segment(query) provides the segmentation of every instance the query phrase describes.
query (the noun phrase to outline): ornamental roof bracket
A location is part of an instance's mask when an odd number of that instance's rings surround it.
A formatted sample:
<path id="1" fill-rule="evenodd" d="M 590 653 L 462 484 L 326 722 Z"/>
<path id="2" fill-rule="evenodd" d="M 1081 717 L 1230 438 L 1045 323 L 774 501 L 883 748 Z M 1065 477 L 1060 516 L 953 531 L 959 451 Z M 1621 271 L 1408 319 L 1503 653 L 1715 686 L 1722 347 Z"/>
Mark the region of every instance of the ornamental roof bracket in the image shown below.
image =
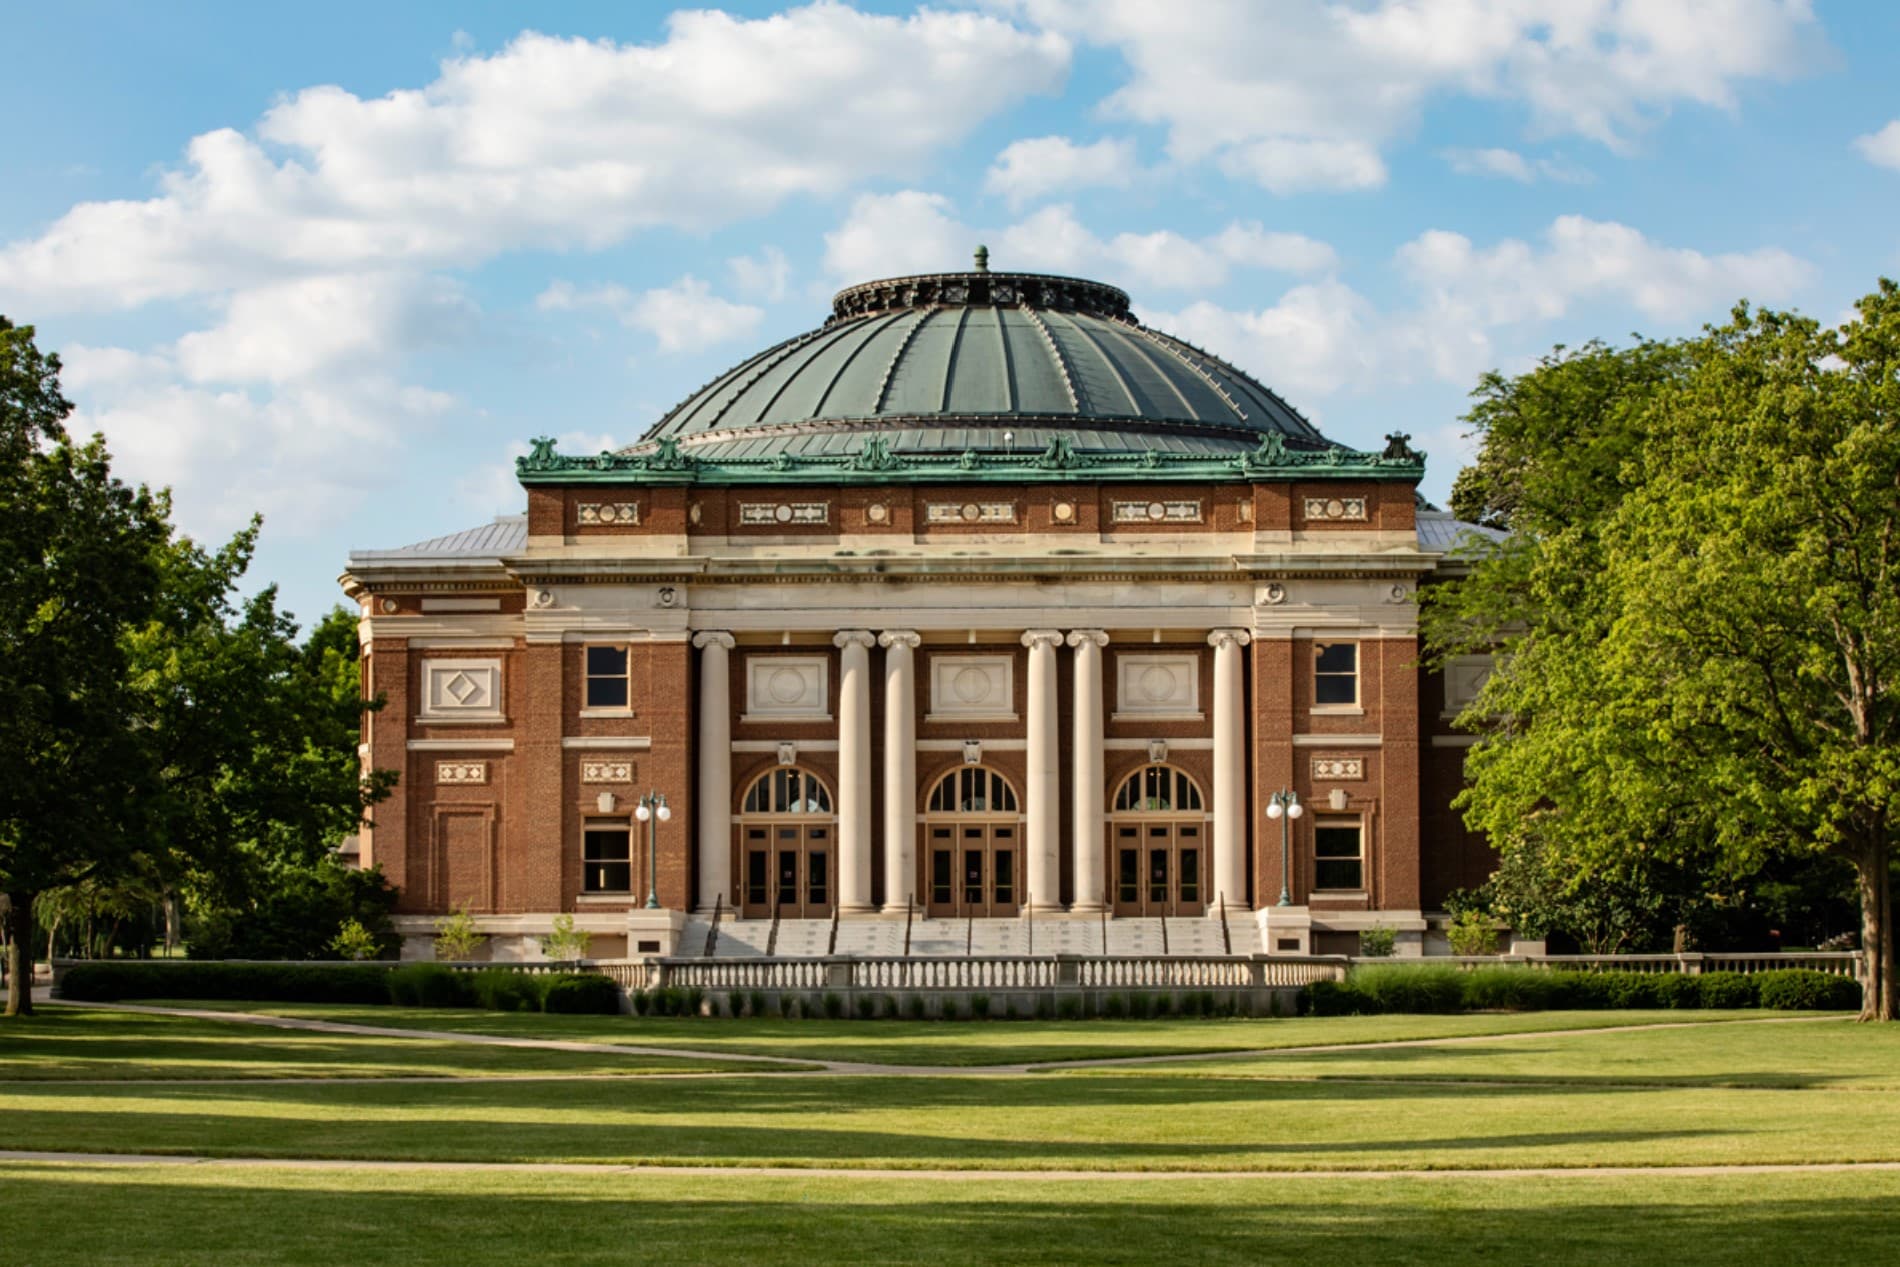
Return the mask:
<path id="1" fill-rule="evenodd" d="M 904 460 L 891 451 L 889 439 L 880 435 L 868 436 L 863 445 L 846 461 L 845 468 L 852 471 L 875 472 L 895 470 L 905 465 Z"/>
<path id="2" fill-rule="evenodd" d="M 1051 438 L 1045 448 L 1034 460 L 1034 464 L 1038 469 L 1053 470 L 1067 470 L 1080 468 L 1089 464 L 1089 460 L 1074 451 L 1073 443 L 1067 436 L 1057 435 Z"/>

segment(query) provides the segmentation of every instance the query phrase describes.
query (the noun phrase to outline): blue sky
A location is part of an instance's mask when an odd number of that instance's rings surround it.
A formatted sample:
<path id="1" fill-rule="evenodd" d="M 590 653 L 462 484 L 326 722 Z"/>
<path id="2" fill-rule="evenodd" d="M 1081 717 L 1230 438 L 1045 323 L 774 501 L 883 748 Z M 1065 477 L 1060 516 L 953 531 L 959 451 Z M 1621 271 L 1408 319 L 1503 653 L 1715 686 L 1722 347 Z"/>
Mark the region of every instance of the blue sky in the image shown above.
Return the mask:
<path id="1" fill-rule="evenodd" d="M 579 451 L 632 441 L 691 390 L 756 348 L 819 323 L 837 286 L 893 272 L 961 268 L 981 240 L 998 268 L 1077 273 L 1122 285 L 1145 320 L 1224 354 L 1275 387 L 1337 440 L 1365 447 L 1402 428 L 1430 454 L 1427 494 L 1441 499 L 1466 452 L 1458 415 L 1479 372 L 1523 367 L 1555 343 L 1691 331 L 1743 298 L 1836 320 L 1900 260 L 1900 5 L 1769 0 L 1052 0 L 668 10 L 659 5 L 74 3 L 12 11 L 0 112 L 13 121 L 0 184 L 0 310 L 64 354 L 77 429 L 106 431 L 124 475 L 173 486 L 183 528 L 219 537 L 259 510 L 267 521 L 253 580 L 275 581 L 306 620 L 341 598 L 333 583 L 349 548 L 400 545 L 519 508 L 511 458 L 542 432 Z"/>

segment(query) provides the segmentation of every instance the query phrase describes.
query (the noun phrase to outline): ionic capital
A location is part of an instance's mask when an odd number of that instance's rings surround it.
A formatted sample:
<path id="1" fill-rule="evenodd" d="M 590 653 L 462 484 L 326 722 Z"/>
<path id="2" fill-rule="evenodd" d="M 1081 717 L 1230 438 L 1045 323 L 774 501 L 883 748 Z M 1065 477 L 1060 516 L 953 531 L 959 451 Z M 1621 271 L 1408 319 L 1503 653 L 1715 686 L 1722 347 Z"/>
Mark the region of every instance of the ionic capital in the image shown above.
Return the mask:
<path id="1" fill-rule="evenodd" d="M 859 629 L 857 630 L 844 630 L 836 633 L 833 640 L 834 646 L 844 649 L 854 646 L 868 648 L 876 644 L 876 637 L 868 630 Z"/>
<path id="2" fill-rule="evenodd" d="M 1243 629 L 1217 629 L 1210 632 L 1207 637 L 1208 644 L 1218 650 L 1230 647 L 1238 648 L 1248 646 L 1252 640 L 1251 632 Z"/>
<path id="3" fill-rule="evenodd" d="M 1073 648 L 1079 648 L 1086 644 L 1090 644 L 1098 648 L 1105 647 L 1110 640 L 1106 632 L 1102 630 L 1073 630 L 1067 636 L 1066 641 L 1067 645 Z"/>
<path id="4" fill-rule="evenodd" d="M 888 630 L 880 633 L 877 638 L 878 645 L 887 649 L 899 646 L 909 649 L 916 649 L 921 644 L 921 637 L 916 631 L 900 630 Z"/>
<path id="5" fill-rule="evenodd" d="M 1023 633 L 1020 640 L 1022 645 L 1032 650 L 1045 645 L 1052 649 L 1062 645 L 1064 636 L 1061 631 L 1050 629 L 1032 629 Z"/>
<path id="6" fill-rule="evenodd" d="M 736 644 L 733 636 L 730 632 L 709 630 L 697 633 L 693 636 L 692 644 L 695 648 L 704 649 L 713 646 L 730 651 Z"/>

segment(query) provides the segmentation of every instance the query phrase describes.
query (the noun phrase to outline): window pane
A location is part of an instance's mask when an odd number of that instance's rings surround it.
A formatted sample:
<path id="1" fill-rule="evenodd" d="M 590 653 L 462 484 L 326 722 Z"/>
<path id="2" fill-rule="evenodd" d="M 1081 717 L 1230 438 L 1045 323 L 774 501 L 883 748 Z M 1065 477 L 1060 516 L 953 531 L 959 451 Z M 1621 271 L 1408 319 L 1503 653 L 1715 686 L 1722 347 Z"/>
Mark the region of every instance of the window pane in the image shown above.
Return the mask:
<path id="1" fill-rule="evenodd" d="M 748 850 L 747 855 L 746 901 L 750 904 L 759 905 L 766 903 L 767 883 L 767 859 L 764 850 Z"/>
<path id="2" fill-rule="evenodd" d="M 1349 705 L 1357 702 L 1356 678 L 1352 676 L 1320 675 L 1315 678 L 1315 703 L 1320 704 L 1342 704 Z"/>
<path id="3" fill-rule="evenodd" d="M 1139 901 L 1138 854 L 1136 850 L 1124 848 L 1118 851 L 1118 900 L 1123 903 L 1133 904 Z"/>
<path id="4" fill-rule="evenodd" d="M 1006 904 L 1013 902 L 1013 852 L 1008 850 L 1000 850 L 995 853 L 993 862 L 995 901 Z"/>
<path id="5" fill-rule="evenodd" d="M 821 906 L 827 902 L 828 876 L 828 856 L 824 851 L 813 850 L 808 855 L 808 902 Z"/>
<path id="6" fill-rule="evenodd" d="M 944 849 L 932 850 L 932 859 L 931 902 L 941 904 L 949 904 L 952 899 L 952 860 L 950 852 Z"/>
<path id="7" fill-rule="evenodd" d="M 1316 826 L 1315 831 L 1315 856 L 1325 858 L 1357 858 L 1360 853 L 1360 829 L 1355 826 Z"/>
<path id="8" fill-rule="evenodd" d="M 1316 645 L 1316 671 L 1322 673 L 1355 673 L 1357 666 L 1357 643 L 1337 643 Z"/>
<path id="9" fill-rule="evenodd" d="M 1357 890 L 1363 888 L 1361 863 L 1357 859 L 1347 860 L 1318 860 L 1315 866 L 1315 888 L 1322 890 Z"/>
<path id="10" fill-rule="evenodd" d="M 1180 850 L 1179 861 L 1179 876 L 1180 898 L 1183 902 L 1199 902 L 1199 850 L 1190 848 Z"/>

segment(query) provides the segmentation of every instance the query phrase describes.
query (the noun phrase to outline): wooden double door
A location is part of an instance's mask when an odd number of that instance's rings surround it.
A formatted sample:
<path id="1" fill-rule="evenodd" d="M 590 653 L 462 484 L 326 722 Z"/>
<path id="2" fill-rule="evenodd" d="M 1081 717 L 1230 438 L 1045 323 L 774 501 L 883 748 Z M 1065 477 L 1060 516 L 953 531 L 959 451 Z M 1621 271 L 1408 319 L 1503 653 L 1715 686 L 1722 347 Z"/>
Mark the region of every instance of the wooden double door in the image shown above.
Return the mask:
<path id="1" fill-rule="evenodd" d="M 926 914 L 935 918 L 1010 916 L 1020 912 L 1022 899 L 1021 831 L 1019 819 L 986 821 L 974 820 L 926 821 L 923 867 Z"/>
<path id="2" fill-rule="evenodd" d="M 1207 892 L 1206 819 L 1111 819 L 1110 876 L 1115 916 L 1188 916 L 1204 914 L 1212 895 Z"/>
<path id="3" fill-rule="evenodd" d="M 751 822 L 740 820 L 740 886 L 741 910 L 743 918 L 829 918 L 836 900 L 836 847 L 834 822 L 778 821 Z"/>

